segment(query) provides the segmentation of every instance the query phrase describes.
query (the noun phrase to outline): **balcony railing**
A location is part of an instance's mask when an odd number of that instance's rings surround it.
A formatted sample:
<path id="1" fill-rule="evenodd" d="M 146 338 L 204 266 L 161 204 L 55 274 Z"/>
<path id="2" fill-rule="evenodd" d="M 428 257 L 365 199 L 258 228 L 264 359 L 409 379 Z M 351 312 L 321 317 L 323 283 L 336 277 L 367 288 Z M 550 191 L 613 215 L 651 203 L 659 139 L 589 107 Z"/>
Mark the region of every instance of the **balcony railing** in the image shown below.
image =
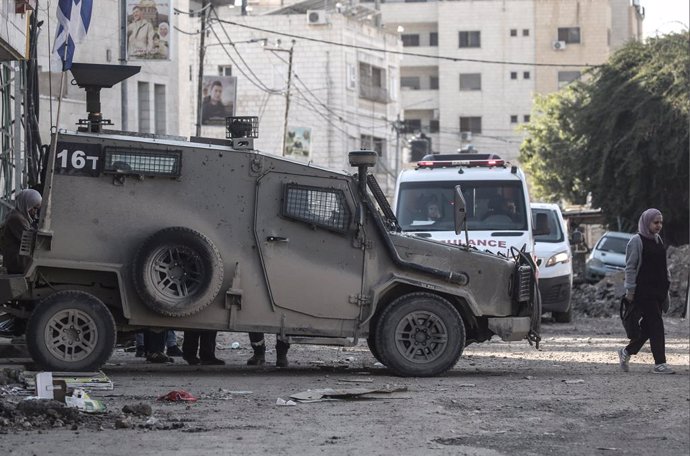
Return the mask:
<path id="1" fill-rule="evenodd" d="M 384 87 L 372 86 L 360 83 L 359 94 L 360 98 L 383 103 L 387 103 L 389 101 L 388 90 Z"/>

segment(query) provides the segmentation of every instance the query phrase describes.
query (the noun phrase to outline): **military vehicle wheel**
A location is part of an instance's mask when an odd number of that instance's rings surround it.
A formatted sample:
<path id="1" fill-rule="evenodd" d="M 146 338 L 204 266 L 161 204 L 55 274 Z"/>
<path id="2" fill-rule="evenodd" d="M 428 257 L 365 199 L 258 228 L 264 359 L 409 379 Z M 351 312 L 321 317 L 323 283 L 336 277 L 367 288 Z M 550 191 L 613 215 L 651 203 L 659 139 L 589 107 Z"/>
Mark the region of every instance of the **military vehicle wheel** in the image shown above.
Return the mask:
<path id="1" fill-rule="evenodd" d="M 111 357 L 116 341 L 116 329 L 113 316 L 101 300 L 90 294 L 80 291 L 61 291 L 47 297 L 40 302 L 29 319 L 26 333 L 27 347 L 34 361 L 44 369 L 55 371 L 93 371 L 101 367 Z"/>
<path id="2" fill-rule="evenodd" d="M 385 309 L 381 315 L 376 332 L 376 346 L 387 366 L 397 375 L 422 377 L 438 375 L 453 367 L 462 353 L 465 343 L 465 328 L 460 314 L 446 299 L 431 293 L 418 292 L 401 296 Z"/>
<path id="3" fill-rule="evenodd" d="M 376 346 L 376 342 L 375 335 L 372 334 L 371 333 L 367 339 L 367 344 L 370 351 L 376 360 L 381 363 L 385 365 L 381 358 L 378 350 Z"/>
<path id="4" fill-rule="evenodd" d="M 217 295 L 223 282 L 223 264 L 220 253 L 210 239 L 195 230 L 183 227 L 171 227 L 159 231 L 150 237 L 138 251 L 134 265 L 134 282 L 136 290 L 143 301 L 151 310 L 166 316 L 185 316 L 199 312 L 213 301 Z"/>

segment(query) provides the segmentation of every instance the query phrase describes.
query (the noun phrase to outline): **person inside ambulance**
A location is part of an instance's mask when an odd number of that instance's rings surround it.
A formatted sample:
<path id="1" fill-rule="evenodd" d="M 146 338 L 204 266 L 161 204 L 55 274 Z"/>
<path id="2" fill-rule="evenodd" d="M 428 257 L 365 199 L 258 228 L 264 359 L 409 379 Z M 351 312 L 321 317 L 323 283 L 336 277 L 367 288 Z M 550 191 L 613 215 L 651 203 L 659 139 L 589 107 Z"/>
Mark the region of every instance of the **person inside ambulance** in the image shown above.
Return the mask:
<path id="1" fill-rule="evenodd" d="M 515 221 L 516 213 L 515 203 L 499 195 L 495 195 L 488 203 L 488 209 L 483 218 L 484 221 L 495 222 L 510 222 Z"/>
<path id="2" fill-rule="evenodd" d="M 441 220 L 442 216 L 441 208 L 437 201 L 434 199 L 427 204 L 427 220 L 435 222 Z"/>

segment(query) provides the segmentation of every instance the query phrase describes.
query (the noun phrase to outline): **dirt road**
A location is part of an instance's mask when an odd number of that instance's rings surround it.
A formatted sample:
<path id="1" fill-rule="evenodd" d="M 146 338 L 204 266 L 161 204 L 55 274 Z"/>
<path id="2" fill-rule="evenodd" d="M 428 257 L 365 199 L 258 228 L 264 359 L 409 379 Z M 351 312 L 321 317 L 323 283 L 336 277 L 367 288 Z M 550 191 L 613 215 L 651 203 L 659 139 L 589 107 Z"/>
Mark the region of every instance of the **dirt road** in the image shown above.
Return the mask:
<path id="1" fill-rule="evenodd" d="M 395 377 L 379 366 L 363 344 L 351 349 L 299 346 L 290 350 L 290 368 L 251 368 L 242 364 L 250 354 L 246 335 L 224 334 L 218 340 L 226 345 L 238 340 L 241 349 L 217 351 L 228 366 L 199 368 L 180 364 L 149 365 L 129 353 L 118 352 L 104 370 L 115 383 L 115 391 L 91 394 L 107 403 L 109 414 L 96 418 L 88 417 L 78 425 L 50 428 L 0 426 L 0 454 L 39 455 L 49 454 L 144 455 L 152 454 L 225 455 L 486 455 L 686 455 L 690 453 L 690 365 L 688 320 L 666 319 L 668 361 L 677 370 L 677 375 L 655 375 L 650 372 L 652 358 L 648 348 L 632 360 L 630 373 L 620 372 L 614 350 L 624 343 L 618 319 L 581 319 L 568 325 L 544 324 L 542 348 L 536 350 L 525 342 L 492 342 L 468 347 L 458 365 L 445 376 L 425 379 Z M 406 391 L 380 395 L 369 399 L 332 401 L 278 406 L 276 401 L 310 389 L 337 388 L 382 388 L 388 386 L 406 387 Z M 149 416 L 129 417 L 132 429 L 114 429 L 121 407 L 142 402 L 152 405 L 154 421 Z M 193 404 L 156 402 L 156 397 L 174 389 L 184 389 L 200 398 Z M 5 405 L 18 399 L 5 396 Z"/>

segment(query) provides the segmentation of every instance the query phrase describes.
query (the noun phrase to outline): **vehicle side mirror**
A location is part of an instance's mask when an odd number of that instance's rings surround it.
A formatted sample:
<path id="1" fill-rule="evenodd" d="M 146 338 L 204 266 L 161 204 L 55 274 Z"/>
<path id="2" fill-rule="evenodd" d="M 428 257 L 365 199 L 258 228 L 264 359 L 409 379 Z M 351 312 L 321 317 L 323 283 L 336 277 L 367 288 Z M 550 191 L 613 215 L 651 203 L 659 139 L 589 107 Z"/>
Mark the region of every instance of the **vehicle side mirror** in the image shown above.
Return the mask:
<path id="1" fill-rule="evenodd" d="M 462 191 L 461 186 L 457 185 L 454 189 L 454 217 L 455 233 L 460 234 L 463 230 L 466 220 L 466 203 Z"/>
<path id="2" fill-rule="evenodd" d="M 546 235 L 550 233 L 548 222 L 547 214 L 543 213 L 536 213 L 535 224 L 533 228 L 533 235 L 537 236 L 538 235 Z"/>

